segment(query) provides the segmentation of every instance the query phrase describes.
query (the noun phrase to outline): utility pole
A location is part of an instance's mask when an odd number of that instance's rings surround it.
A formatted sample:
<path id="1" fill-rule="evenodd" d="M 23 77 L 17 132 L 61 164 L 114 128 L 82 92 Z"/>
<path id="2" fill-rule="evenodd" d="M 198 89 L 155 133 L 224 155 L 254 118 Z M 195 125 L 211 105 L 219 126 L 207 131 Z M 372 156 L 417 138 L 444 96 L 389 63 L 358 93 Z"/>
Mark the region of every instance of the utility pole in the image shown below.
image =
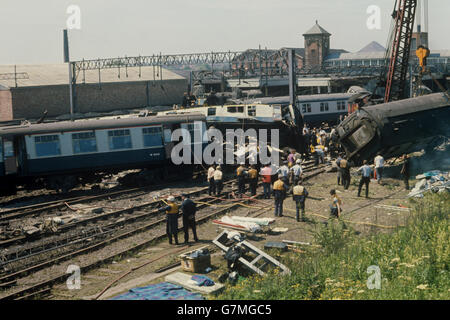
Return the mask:
<path id="1" fill-rule="evenodd" d="M 69 75 L 69 90 L 70 110 L 70 117 L 72 122 L 74 119 L 74 112 L 73 95 L 73 91 L 72 82 L 73 78 L 72 69 L 72 65 L 70 61 L 69 49 L 68 34 L 68 30 L 64 28 L 63 32 L 64 48 L 64 63 L 68 63 Z"/>

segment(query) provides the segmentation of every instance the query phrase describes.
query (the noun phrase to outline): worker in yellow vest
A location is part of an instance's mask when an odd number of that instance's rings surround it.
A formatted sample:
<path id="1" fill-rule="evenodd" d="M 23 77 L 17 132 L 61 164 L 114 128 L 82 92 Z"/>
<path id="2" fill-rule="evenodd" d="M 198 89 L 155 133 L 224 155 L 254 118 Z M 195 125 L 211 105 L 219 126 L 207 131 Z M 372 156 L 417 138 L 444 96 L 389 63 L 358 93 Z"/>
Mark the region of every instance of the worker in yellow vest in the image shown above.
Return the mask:
<path id="1" fill-rule="evenodd" d="M 316 167 L 319 163 L 319 156 L 314 145 L 312 144 L 311 143 L 310 148 L 311 154 L 314 160 L 314 164 Z"/>
<path id="2" fill-rule="evenodd" d="M 236 175 L 238 184 L 238 191 L 239 197 L 243 198 L 242 197 L 242 196 L 245 192 L 245 177 L 247 173 L 246 169 L 245 168 L 242 164 L 240 164 L 236 171 Z"/>
<path id="3" fill-rule="evenodd" d="M 278 217 L 282 217 L 283 215 L 283 202 L 286 197 L 286 192 L 288 188 L 288 186 L 283 180 L 283 176 L 284 175 L 280 174 L 278 176 L 278 180 L 274 183 L 273 188 L 274 197 L 275 201 L 275 210 L 274 214 Z"/>
<path id="4" fill-rule="evenodd" d="M 179 244 L 178 239 L 178 226 L 179 208 L 178 204 L 175 203 L 175 199 L 172 195 L 167 198 L 167 206 L 165 206 L 159 209 L 160 212 L 165 212 L 166 214 L 166 233 L 168 237 L 169 241 L 169 244 L 172 244 L 172 236 L 174 236 L 175 240 L 175 244 L 177 245 Z"/>
<path id="5" fill-rule="evenodd" d="M 258 172 L 255 165 L 252 165 L 250 170 L 248 172 L 249 181 L 249 185 L 251 193 L 252 196 L 256 195 L 257 184 L 258 182 Z"/>
<path id="6" fill-rule="evenodd" d="M 305 213 L 305 202 L 307 195 L 308 197 L 308 192 L 304 186 L 302 186 L 302 181 L 301 179 L 295 187 L 294 185 L 293 192 L 293 199 L 296 203 L 296 219 L 298 223 L 300 221 L 300 217 L 299 214 L 301 210 L 301 221 L 305 221 L 304 215 Z"/>

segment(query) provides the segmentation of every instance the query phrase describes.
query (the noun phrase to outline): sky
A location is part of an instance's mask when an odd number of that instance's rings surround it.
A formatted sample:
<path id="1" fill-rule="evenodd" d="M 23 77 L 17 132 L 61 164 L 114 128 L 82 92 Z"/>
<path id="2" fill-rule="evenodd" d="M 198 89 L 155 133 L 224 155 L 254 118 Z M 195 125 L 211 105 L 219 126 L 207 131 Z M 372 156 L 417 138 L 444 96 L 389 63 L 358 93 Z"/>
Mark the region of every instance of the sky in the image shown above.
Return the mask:
<path id="1" fill-rule="evenodd" d="M 80 29 L 69 29 L 71 60 L 91 59 L 141 55 L 190 53 L 220 51 L 240 51 L 257 47 L 276 49 L 283 47 L 304 47 L 303 33 L 312 27 L 316 21 L 331 34 L 331 48 L 356 52 L 373 40 L 385 46 L 389 33 L 394 0 L 38 0 L 0 0 L 0 7 L 0 64 L 34 64 L 63 62 L 63 29 L 67 28 L 67 22 L 80 21 Z M 449 23 L 450 0 L 429 0 L 430 50 L 450 49 Z M 366 22 L 372 15 L 366 12 L 371 4 L 380 7 L 380 29 L 369 29 Z M 73 20 L 72 12 L 66 13 L 69 5 L 77 5 L 80 10 L 80 20 Z"/>

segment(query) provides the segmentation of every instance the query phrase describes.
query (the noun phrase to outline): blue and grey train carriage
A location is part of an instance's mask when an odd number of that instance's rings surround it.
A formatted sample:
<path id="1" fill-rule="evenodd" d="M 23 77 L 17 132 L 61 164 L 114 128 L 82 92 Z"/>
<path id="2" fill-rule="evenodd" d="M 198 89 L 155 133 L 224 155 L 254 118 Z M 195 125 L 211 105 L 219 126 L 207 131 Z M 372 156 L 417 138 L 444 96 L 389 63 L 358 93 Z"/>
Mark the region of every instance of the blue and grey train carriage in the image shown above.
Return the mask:
<path id="1" fill-rule="evenodd" d="M 69 189 L 80 183 L 92 182 L 93 179 L 98 180 L 98 173 L 112 173 L 122 170 L 144 168 L 156 169 L 171 166 L 170 153 L 175 143 L 171 141 L 172 132 L 176 129 L 181 128 L 187 129 L 192 135 L 194 131 L 201 131 L 202 135 L 206 128 L 205 117 L 199 114 L 140 117 L 116 119 L 97 119 L 21 125 L 0 127 L 0 184 L 2 189 L 14 190 L 18 184 L 30 186 L 38 184 L 42 187 L 54 189 Z M 204 146 L 206 142 L 198 142 Z M 62 188 L 58 188 L 60 184 L 64 184 Z"/>

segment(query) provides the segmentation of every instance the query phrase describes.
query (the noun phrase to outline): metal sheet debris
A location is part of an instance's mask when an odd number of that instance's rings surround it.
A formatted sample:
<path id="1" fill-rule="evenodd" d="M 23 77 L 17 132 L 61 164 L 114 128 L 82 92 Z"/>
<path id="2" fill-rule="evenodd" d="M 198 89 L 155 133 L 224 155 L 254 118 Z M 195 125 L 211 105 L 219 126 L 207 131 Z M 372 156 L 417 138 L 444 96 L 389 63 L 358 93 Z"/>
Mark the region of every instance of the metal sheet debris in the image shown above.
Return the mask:
<path id="1" fill-rule="evenodd" d="M 415 186 L 408 195 L 408 197 L 416 197 L 420 198 L 424 196 L 424 194 L 428 192 L 439 193 L 447 191 L 448 193 L 450 190 L 450 172 L 443 172 L 436 170 L 432 171 L 426 172 L 420 175 L 416 176 L 416 179 L 420 179 Z"/>

